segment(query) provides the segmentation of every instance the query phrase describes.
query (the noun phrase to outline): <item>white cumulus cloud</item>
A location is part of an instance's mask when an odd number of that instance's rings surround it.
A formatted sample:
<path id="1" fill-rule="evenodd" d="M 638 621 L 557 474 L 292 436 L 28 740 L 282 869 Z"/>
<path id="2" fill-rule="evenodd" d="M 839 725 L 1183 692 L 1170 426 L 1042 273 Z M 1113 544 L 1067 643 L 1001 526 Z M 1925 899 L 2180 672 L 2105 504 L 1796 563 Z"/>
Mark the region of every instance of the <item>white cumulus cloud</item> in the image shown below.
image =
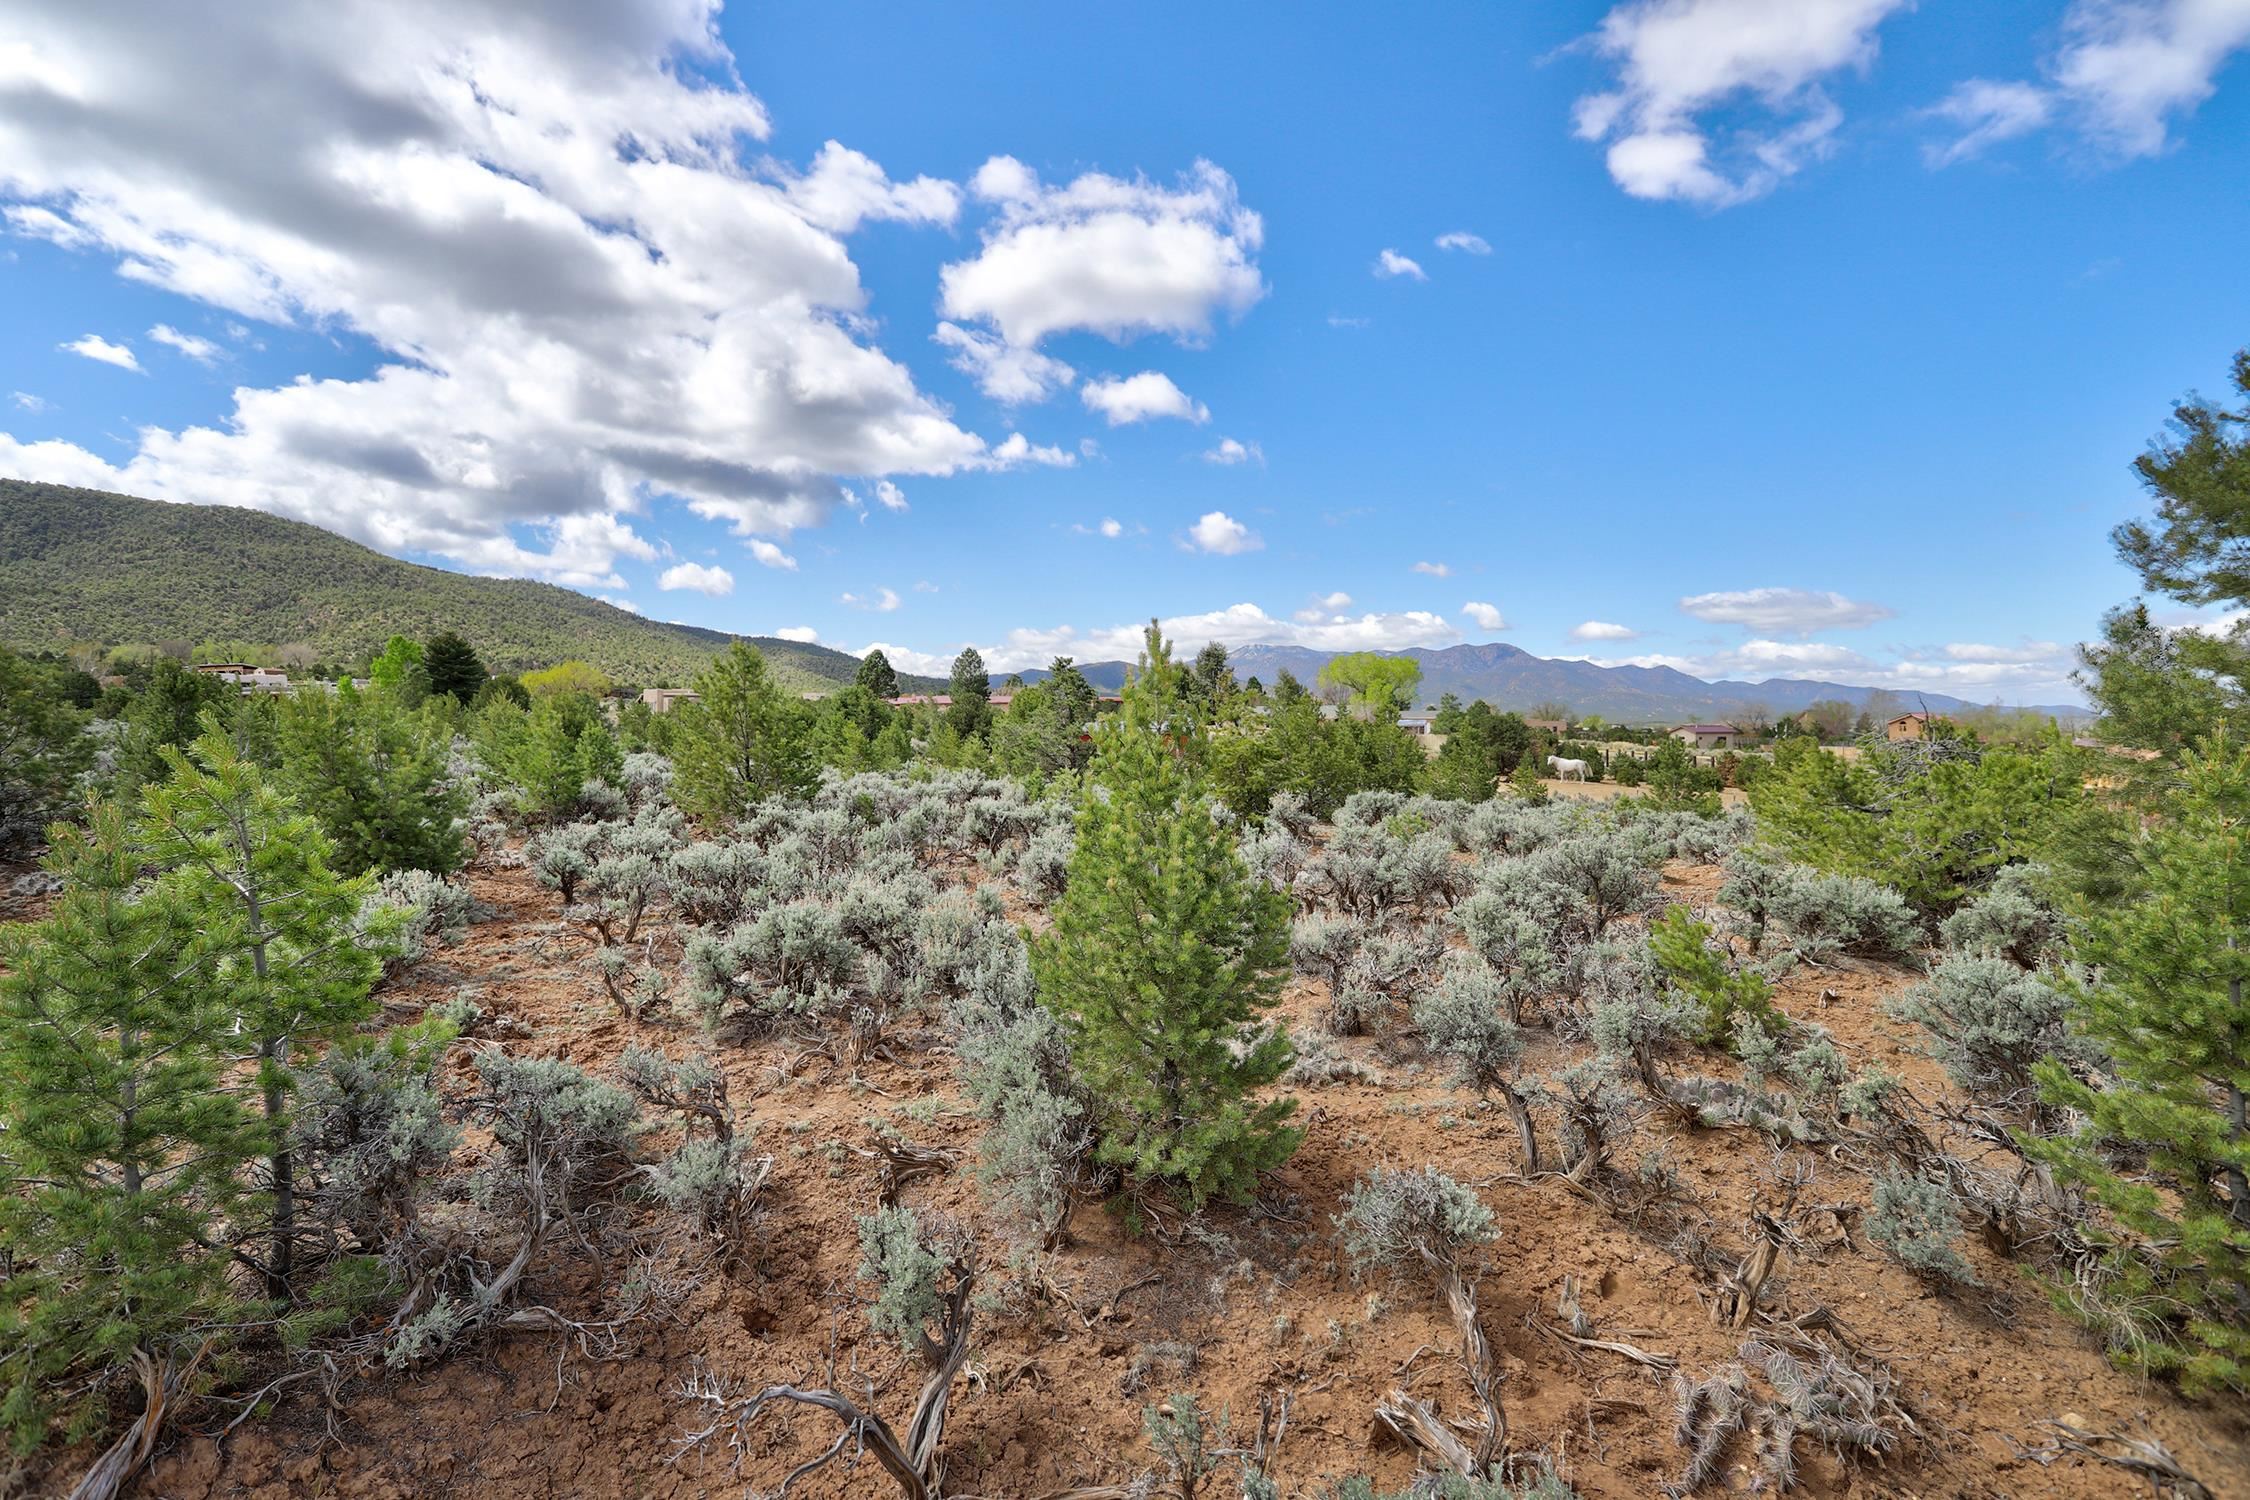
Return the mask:
<path id="1" fill-rule="evenodd" d="M 816 644 L 819 638 L 817 630 L 809 626 L 793 626 L 776 628 L 774 635 L 780 639 L 802 644 Z"/>
<path id="2" fill-rule="evenodd" d="M 1112 427 L 1159 418 L 1174 418 L 1198 424 L 1208 420 L 1209 409 L 1183 392 L 1169 377 L 1157 371 L 1144 371 L 1129 377 L 1092 380 L 1081 387 L 1080 396 L 1087 408 L 1103 414 Z"/>
<path id="3" fill-rule="evenodd" d="M 950 321 L 941 322 L 932 336 L 933 341 L 952 351 L 951 365 L 972 376 L 985 395 L 1008 406 L 1042 401 L 1059 388 L 1067 387 L 1076 377 L 1073 368 L 1062 361 Z"/>
<path id="4" fill-rule="evenodd" d="M 1232 466 L 1247 463 L 1264 464 L 1264 457 L 1261 446 L 1255 442 L 1245 443 L 1227 436 L 1213 448 L 1205 451 L 1202 456 L 1206 462 L 1224 466 Z"/>
<path id="5" fill-rule="evenodd" d="M 923 176 L 906 183 L 892 181 L 872 158 L 829 139 L 816 155 L 810 170 L 800 175 L 781 168 L 775 173 L 784 184 L 788 197 L 809 223 L 846 235 L 868 220 L 893 220 L 951 225 L 961 205 L 961 191 L 956 184 Z"/>
<path id="6" fill-rule="evenodd" d="M 148 329 L 148 336 L 155 342 L 169 346 L 188 358 L 207 364 L 215 362 L 223 352 L 216 343 L 198 336 L 184 333 L 166 324 L 159 323 Z"/>
<path id="7" fill-rule="evenodd" d="M 57 346 L 64 351 L 77 354 L 88 359 L 136 372 L 142 369 L 136 354 L 129 345 L 113 343 L 97 334 L 89 333 L 75 340 Z"/>
<path id="8" fill-rule="evenodd" d="M 1187 532 L 1187 541 L 1193 549 L 1212 554 L 1230 556 L 1260 550 L 1264 542 L 1256 532 L 1224 512 L 1215 510 L 1202 515 Z"/>
<path id="9" fill-rule="evenodd" d="M 1372 267 L 1373 274 L 1379 278 L 1405 278 L 1420 281 L 1427 281 L 1427 274 L 1417 262 L 1391 248 L 1384 248 L 1379 254 Z"/>
<path id="10" fill-rule="evenodd" d="M 879 612 L 894 612 L 901 607 L 902 598 L 895 590 L 882 586 L 869 595 L 846 592 L 840 596 L 839 602 L 854 608 Z"/>
<path id="11" fill-rule="evenodd" d="M 1837 592 L 1775 587 L 1716 592 L 1684 597 L 1677 606 L 1685 613 L 1707 622 L 1738 624 L 1754 632 L 1806 635 L 1822 630 L 1865 628 L 1893 617 L 1894 611 L 1878 603 L 1852 600 Z"/>
<path id="12" fill-rule="evenodd" d="M 759 564 L 766 567 L 787 571 L 797 571 L 798 561 L 776 544 L 763 539 L 751 539 L 748 544 L 748 549 Z"/>
<path id="13" fill-rule="evenodd" d="M 1631 196 L 1721 207 L 1759 197 L 1827 151 L 1843 117 L 1821 83 L 1840 70 L 1869 67 L 1877 52 L 1876 31 L 1884 20 L 1911 5 L 1911 0 L 1629 0 L 1607 12 L 1587 44 L 1616 71 L 1612 87 L 1577 100 L 1573 125 L 1580 139 L 1608 143 L 1606 161 L 1613 180 Z M 1754 105 L 1754 119 L 1713 122 L 1713 114 Z"/>
<path id="14" fill-rule="evenodd" d="M 477 571 L 615 588 L 614 560 L 643 545 L 628 518 L 678 500 L 748 536 L 777 539 L 822 521 L 843 501 L 839 481 L 954 473 L 998 460 L 880 348 L 843 232 L 872 217 L 941 224 L 953 219 L 959 191 L 925 177 L 896 183 L 859 152 L 826 145 L 803 172 L 743 153 L 771 133 L 766 108 L 740 86 L 716 25 L 717 0 L 629 0 L 528 10 L 487 0 L 340 0 L 311 9 L 274 0 L 201 8 L 21 0 L 0 57 L 0 206 L 13 226 L 237 320 L 327 331 L 375 357 L 368 374 L 237 389 L 225 420 L 176 430 L 143 426 L 131 455 L 114 464 L 66 444 L 8 444 L 30 473 L 152 496 L 257 507 L 326 525 L 387 551 L 434 553 Z"/>
<path id="15" fill-rule="evenodd" d="M 1266 292 L 1255 258 L 1262 242 L 1262 220 L 1241 203 L 1233 178 L 1215 164 L 1200 160 L 1172 186 L 1091 172 L 1054 187 L 1013 157 L 988 160 L 971 181 L 971 192 L 996 212 L 978 253 L 941 271 L 940 309 L 953 320 L 986 322 L 1010 345 L 1028 349 L 1055 333 L 1079 328 L 1122 341 L 1152 333 L 1189 341 L 1206 338 L 1220 316 L 1240 316 Z"/>
<path id="16" fill-rule="evenodd" d="M 1071 467 L 1076 464 L 1078 455 L 1054 445 L 1035 445 L 1022 432 L 1013 432 L 1004 440 L 991 448 L 986 466 L 1003 469 L 1029 464 L 1053 467 Z"/>
<path id="17" fill-rule="evenodd" d="M 1584 641 L 1622 641 L 1636 639 L 1640 633 L 1629 626 L 1597 620 L 1586 620 L 1573 627 L 1569 633 L 1572 639 Z"/>
<path id="18" fill-rule="evenodd" d="M 659 577 L 659 587 L 664 591 L 692 590 L 716 597 L 728 595 L 734 590 L 735 578 L 725 567 L 682 563 L 665 570 Z"/>
<path id="19" fill-rule="evenodd" d="M 1453 571 L 1447 563 L 1422 560 L 1414 563 L 1411 568 L 1411 572 L 1441 579 L 1450 577 Z"/>
<path id="20" fill-rule="evenodd" d="M 1461 606 L 1461 612 L 1482 630 L 1495 632 L 1509 629 L 1508 624 L 1501 610 L 1490 602 L 1468 601 Z"/>
<path id="21" fill-rule="evenodd" d="M 2074 0 L 2042 65 L 2044 82 L 1966 80 L 1926 114 L 1956 127 L 1954 139 L 1925 153 L 1933 165 L 1948 165 L 2053 123 L 2068 122 L 2106 154 L 2122 160 L 2159 154 L 2171 143 L 2173 121 L 2194 111 L 2215 92 L 2218 72 L 2250 44 L 2250 0 Z"/>

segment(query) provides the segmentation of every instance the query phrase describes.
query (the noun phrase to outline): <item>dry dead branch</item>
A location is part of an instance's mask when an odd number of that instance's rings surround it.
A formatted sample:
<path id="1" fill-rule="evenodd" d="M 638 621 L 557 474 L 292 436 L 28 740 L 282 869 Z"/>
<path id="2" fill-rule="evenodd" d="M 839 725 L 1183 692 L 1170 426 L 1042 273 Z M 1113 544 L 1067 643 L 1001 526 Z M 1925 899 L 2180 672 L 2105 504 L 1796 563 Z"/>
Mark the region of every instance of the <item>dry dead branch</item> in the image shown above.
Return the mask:
<path id="1" fill-rule="evenodd" d="M 1378 1423 L 1406 1446 L 1427 1456 L 1448 1471 L 1472 1477 L 1479 1472 L 1473 1452 L 1436 1413 L 1432 1406 L 1410 1396 L 1402 1390 L 1394 1389 L 1390 1396 L 1376 1405 L 1375 1413 Z"/>
<path id="2" fill-rule="evenodd" d="M 2017 1456 L 2045 1467 L 2066 1454 L 2084 1457 L 2119 1468 L 2147 1482 L 2152 1495 L 2187 1500 L 2215 1500 L 2214 1491 L 2184 1469 L 2166 1445 L 2148 1432 L 2137 1438 L 2120 1433 L 2096 1433 L 2066 1419 L 2051 1419 L 2044 1424 L 2058 1434 L 2051 1442 L 2030 1449 L 2009 1439 Z"/>
<path id="3" fill-rule="evenodd" d="M 160 1365 L 142 1349 L 133 1350 L 133 1363 L 144 1392 L 144 1410 L 108 1449 L 104 1451 L 70 1491 L 68 1500 L 111 1500 L 147 1462 L 153 1452 L 172 1403 L 210 1349 L 213 1341 L 208 1340 L 181 1365 Z"/>
<path id="4" fill-rule="evenodd" d="M 1740 1328 L 1746 1326 L 1755 1315 L 1764 1286 L 1778 1264 L 1782 1236 L 1778 1226 L 1767 1216 L 1758 1214 L 1754 1222 L 1760 1233 L 1759 1241 L 1724 1280 L 1713 1306 L 1714 1318 L 1722 1327 Z"/>
<path id="5" fill-rule="evenodd" d="M 903 1187 L 914 1178 L 946 1170 L 958 1160 L 958 1154 L 947 1149 L 905 1142 L 886 1140 L 871 1148 L 854 1148 L 855 1154 L 876 1162 L 878 1167 L 879 1201 L 885 1207 L 895 1206 Z"/>

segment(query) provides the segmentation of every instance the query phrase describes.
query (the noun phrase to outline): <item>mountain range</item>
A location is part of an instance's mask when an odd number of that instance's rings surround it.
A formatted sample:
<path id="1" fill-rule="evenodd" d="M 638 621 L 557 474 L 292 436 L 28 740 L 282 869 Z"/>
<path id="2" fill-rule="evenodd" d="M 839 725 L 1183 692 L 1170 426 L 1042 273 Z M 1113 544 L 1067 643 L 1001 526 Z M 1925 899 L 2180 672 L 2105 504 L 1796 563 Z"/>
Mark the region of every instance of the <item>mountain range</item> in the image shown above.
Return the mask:
<path id="1" fill-rule="evenodd" d="M 1428 704 L 1451 692 L 1465 702 L 1482 699 L 1503 710 L 1526 711 L 1539 704 L 1562 704 L 1577 716 L 1598 715 L 1613 723 L 1675 723 L 1693 720 L 1724 720 L 1758 706 L 1775 715 L 1797 712 L 1821 700 L 1840 700 L 1862 708 L 1879 692 L 1902 706 L 1955 714 L 1981 705 L 1940 693 L 1909 692 L 1808 679 L 1772 678 L 1760 682 L 1706 681 L 1667 666 L 1603 666 L 1588 661 L 1542 658 L 1503 642 L 1378 653 L 1414 659 L 1423 669 L 1418 696 Z M 1310 688 L 1324 665 L 1337 654 L 1284 645 L 1251 644 L 1230 649 L 1229 661 L 1238 679 L 1257 677 L 1269 687 L 1284 669 Z M 1082 664 L 1078 668 L 1100 691 L 1118 691 L 1129 665 L 1114 661 Z M 2089 716 L 2077 705 L 2048 705 L 2033 710 L 2069 721 Z M 1027 683 L 1044 679 L 1045 671 L 1021 673 Z"/>
<path id="2" fill-rule="evenodd" d="M 265 645 L 302 644 L 323 662 L 363 662 L 394 633 L 422 639 L 448 628 L 467 636 L 493 670 L 515 670 L 583 658 L 625 684 L 682 684 L 737 638 L 757 645 L 784 683 L 807 690 L 849 683 L 857 659 L 824 646 L 654 621 L 569 589 L 534 581 L 473 576 L 401 561 L 306 523 L 243 508 L 164 503 L 93 490 L 0 479 L 0 643 L 19 649 L 58 649 L 75 644 L 250 642 Z M 1421 664 L 1421 700 L 1434 704 L 1445 692 L 1519 711 L 1547 702 L 1623 724 L 1729 718 L 1754 706 L 1782 715 L 1830 698 L 1861 706 L 1882 689 L 1817 680 L 1706 681 L 1668 667 L 1613 666 L 1539 657 L 1506 643 L 1397 651 Z M 1334 653 L 1256 643 L 1229 652 L 1235 675 L 1271 683 L 1285 669 L 1310 687 Z M 1953 713 L 1979 706 L 1941 693 L 1890 693 L 1890 701 Z M 1129 665 L 1113 660 L 1079 668 L 1103 692 L 1121 688 Z M 907 691 L 942 691 L 942 680 L 900 674 Z M 2084 708 L 2061 704 L 2037 710 L 2067 719 L 2085 718 Z"/>
<path id="3" fill-rule="evenodd" d="M 577 657 L 630 685 L 684 684 L 737 637 L 726 632 L 653 621 L 566 588 L 527 580 L 478 577 L 401 561 L 311 525 L 244 508 L 158 502 L 100 491 L 0 479 L 0 644 L 28 650 L 99 644 L 239 642 L 305 646 L 324 663 L 363 662 L 396 633 L 421 640 L 449 628 L 469 639 L 492 671 L 519 670 Z M 833 649 L 769 637 L 740 637 L 759 647 L 780 680 L 801 690 L 850 683 L 858 660 Z M 901 675 L 909 690 L 938 691 L 942 682 Z"/>

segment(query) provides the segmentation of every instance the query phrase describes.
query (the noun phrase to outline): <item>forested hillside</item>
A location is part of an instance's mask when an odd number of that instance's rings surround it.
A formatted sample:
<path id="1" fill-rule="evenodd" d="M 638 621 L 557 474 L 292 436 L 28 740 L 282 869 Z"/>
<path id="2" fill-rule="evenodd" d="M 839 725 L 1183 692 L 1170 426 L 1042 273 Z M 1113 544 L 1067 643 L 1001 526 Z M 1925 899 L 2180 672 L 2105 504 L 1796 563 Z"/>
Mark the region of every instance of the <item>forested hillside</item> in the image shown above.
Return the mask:
<path id="1" fill-rule="evenodd" d="M 475 577 L 400 561 L 311 525 L 241 508 L 169 504 L 98 491 L 0 479 L 0 643 L 21 649 L 52 649 L 83 640 L 104 643 L 237 640 L 276 645 L 303 643 L 322 661 L 353 662 L 374 654 L 394 634 L 420 639 L 449 628 L 473 640 L 493 670 L 512 670 L 580 657 L 628 684 L 685 683 L 734 637 L 723 632 L 651 621 L 570 590 L 532 581 Z M 857 662 L 839 651 L 774 638 L 752 637 L 781 678 L 801 687 L 850 682 Z"/>

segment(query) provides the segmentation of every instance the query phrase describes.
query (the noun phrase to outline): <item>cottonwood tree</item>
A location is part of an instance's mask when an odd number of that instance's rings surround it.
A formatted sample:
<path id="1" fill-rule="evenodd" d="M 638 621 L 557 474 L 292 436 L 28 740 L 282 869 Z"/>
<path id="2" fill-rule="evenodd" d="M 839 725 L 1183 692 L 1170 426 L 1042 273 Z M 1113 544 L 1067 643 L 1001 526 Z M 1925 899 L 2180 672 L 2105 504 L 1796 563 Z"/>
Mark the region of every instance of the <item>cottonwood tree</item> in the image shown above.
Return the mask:
<path id="1" fill-rule="evenodd" d="M 361 941 L 360 911 L 373 877 L 343 878 L 328 863 L 334 849 L 317 822 L 270 785 L 258 768 L 241 758 L 214 716 L 208 716 L 205 734 L 187 751 L 167 749 L 170 777 L 146 789 L 136 833 L 162 874 L 159 883 L 197 914 L 203 930 L 194 978 L 233 1019 L 254 1060 L 265 1129 L 272 1218 L 265 1274 L 268 1295 L 281 1300 L 291 1293 L 297 1227 L 294 1150 L 288 1106 L 293 1045 L 340 1035 L 373 1013 L 372 987 L 382 972 L 381 952 Z"/>
<path id="2" fill-rule="evenodd" d="M 20 1449 L 35 1446 L 59 1414 L 71 1439 L 97 1431 L 138 1350 L 162 1362 L 179 1350 L 197 1327 L 223 1320 L 227 1254 L 210 1243 L 210 1227 L 237 1199 L 237 1173 L 262 1144 L 257 1122 L 222 1081 L 233 1014 L 224 994 L 203 980 L 205 912 L 179 884 L 142 882 L 143 851 L 132 843 L 121 807 L 97 807 L 88 830 L 61 829 L 45 867 L 66 883 L 50 917 L 36 926 L 0 926 L 0 1181 L 0 1261 L 8 1265 L 7 1294 L 0 1298 L 0 1415 Z"/>
<path id="3" fill-rule="evenodd" d="M 1286 979 L 1290 905 L 1287 897 L 1249 875 L 1232 835 L 1208 814 L 1205 794 L 1177 742 L 1194 736 L 1169 648 L 1153 626 L 1121 714 L 1101 739 L 1077 822 L 1077 843 L 1053 926 L 1033 947 L 1032 964 L 1042 1001 L 1062 1021 L 1097 1114 L 1097 1158 L 1140 1178 L 1170 1183 L 1195 1207 L 1212 1196 L 1247 1197 L 1259 1176 L 1293 1154 L 1302 1133 L 1286 1124 L 1296 1101 L 1250 1097 L 1288 1069 L 1292 1054 L 1285 1032 L 1262 1023 Z"/>
<path id="4" fill-rule="evenodd" d="M 1410 657 L 1386 655 L 1374 652 L 1352 652 L 1332 658 L 1319 672 L 1318 680 L 1323 687 L 1340 688 L 1348 693 L 1350 705 L 1376 715 L 1394 715 L 1411 706 L 1422 675 L 1420 665 Z"/>

